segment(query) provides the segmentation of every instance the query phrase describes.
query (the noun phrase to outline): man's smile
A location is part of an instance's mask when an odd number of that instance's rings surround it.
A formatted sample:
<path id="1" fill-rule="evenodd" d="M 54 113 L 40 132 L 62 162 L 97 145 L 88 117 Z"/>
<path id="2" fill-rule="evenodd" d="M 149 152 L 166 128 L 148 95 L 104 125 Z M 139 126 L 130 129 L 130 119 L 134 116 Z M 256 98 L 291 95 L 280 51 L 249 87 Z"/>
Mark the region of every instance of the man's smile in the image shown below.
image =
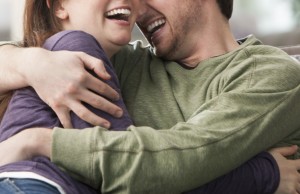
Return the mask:
<path id="1" fill-rule="evenodd" d="M 153 22 L 147 26 L 147 32 L 149 33 L 153 33 L 160 28 L 166 23 L 166 20 L 164 19 L 159 19 Z"/>

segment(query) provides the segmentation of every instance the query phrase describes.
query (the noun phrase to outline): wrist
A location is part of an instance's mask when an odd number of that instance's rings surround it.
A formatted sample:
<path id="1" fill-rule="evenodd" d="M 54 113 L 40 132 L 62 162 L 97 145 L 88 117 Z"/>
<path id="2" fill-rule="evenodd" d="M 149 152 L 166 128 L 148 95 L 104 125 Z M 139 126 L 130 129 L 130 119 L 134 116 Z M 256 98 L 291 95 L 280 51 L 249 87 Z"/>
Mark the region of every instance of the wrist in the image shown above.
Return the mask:
<path id="1" fill-rule="evenodd" d="M 20 56 L 22 56 L 18 59 L 21 60 L 15 63 L 19 65 L 17 65 L 16 68 L 17 73 L 19 74 L 23 84 L 24 84 L 23 87 L 29 86 L 33 86 L 34 77 L 33 77 L 32 73 L 35 68 L 36 65 L 39 65 L 40 61 L 34 61 L 37 60 L 44 57 L 42 57 L 45 51 L 44 49 L 36 47 L 31 47 L 29 48 L 23 48 L 19 50 L 20 52 Z"/>
<path id="2" fill-rule="evenodd" d="M 25 146 L 24 145 L 24 150 L 28 157 L 31 158 L 37 156 L 42 156 L 50 158 L 51 156 L 52 136 L 52 130 L 44 128 L 35 128 L 31 129 L 28 129 L 24 131 L 27 132 L 28 140 Z"/>
<path id="3" fill-rule="evenodd" d="M 6 46 L 1 46 L 0 59 L 2 64 L 1 65 L 0 73 L 1 81 L 1 86 L 0 91 L 2 94 L 9 91 L 27 86 L 23 76 L 22 71 L 19 70 L 20 66 L 24 66 L 23 62 L 21 62 L 23 58 L 24 57 L 20 54 L 22 53 L 24 49 L 13 45 L 4 45 Z"/>

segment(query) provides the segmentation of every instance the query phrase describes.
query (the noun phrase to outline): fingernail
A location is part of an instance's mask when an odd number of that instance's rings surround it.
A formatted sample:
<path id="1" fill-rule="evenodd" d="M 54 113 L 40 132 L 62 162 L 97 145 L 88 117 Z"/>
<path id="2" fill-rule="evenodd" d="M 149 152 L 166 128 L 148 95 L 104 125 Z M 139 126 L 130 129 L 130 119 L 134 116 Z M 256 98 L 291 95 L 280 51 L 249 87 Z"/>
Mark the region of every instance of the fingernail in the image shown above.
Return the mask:
<path id="1" fill-rule="evenodd" d="M 122 110 L 118 110 L 116 113 L 116 117 L 120 118 L 121 117 L 123 116 L 123 111 Z"/>
<path id="2" fill-rule="evenodd" d="M 109 73 L 105 72 L 106 76 L 109 78 L 111 78 L 111 75 Z"/>
<path id="3" fill-rule="evenodd" d="M 108 129 L 110 128 L 110 123 L 108 122 L 104 122 L 103 124 L 103 128 L 104 127 Z"/>
<path id="4" fill-rule="evenodd" d="M 120 99 L 120 95 L 118 94 L 117 93 L 114 99 L 116 101 L 118 101 Z"/>

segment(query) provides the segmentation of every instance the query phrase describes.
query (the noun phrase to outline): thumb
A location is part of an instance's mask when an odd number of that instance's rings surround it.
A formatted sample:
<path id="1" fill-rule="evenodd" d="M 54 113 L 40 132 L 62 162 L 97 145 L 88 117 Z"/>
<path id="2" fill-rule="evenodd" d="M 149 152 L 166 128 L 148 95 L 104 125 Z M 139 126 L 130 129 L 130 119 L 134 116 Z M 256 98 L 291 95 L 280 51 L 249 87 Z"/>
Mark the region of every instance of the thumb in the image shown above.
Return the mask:
<path id="1" fill-rule="evenodd" d="M 298 149 L 298 146 L 296 145 L 292 145 L 294 146 L 285 147 L 275 148 L 270 150 L 271 153 L 278 153 L 284 156 L 288 156 L 292 155 L 296 153 Z"/>

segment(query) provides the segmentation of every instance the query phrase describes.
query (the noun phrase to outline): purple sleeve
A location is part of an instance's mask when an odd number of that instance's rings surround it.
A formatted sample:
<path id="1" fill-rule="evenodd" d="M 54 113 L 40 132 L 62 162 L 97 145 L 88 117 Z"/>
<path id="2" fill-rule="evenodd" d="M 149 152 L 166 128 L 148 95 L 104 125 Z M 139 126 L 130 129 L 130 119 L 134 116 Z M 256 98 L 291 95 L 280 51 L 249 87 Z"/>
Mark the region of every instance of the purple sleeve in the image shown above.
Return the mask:
<path id="1" fill-rule="evenodd" d="M 93 36 L 84 32 L 80 31 L 62 31 L 49 38 L 44 44 L 44 48 L 54 51 L 64 50 L 73 51 L 78 51 L 86 53 L 103 61 L 105 65 L 107 72 L 111 75 L 111 79 L 105 82 L 113 88 L 121 95 L 121 93 L 118 78 L 113 67 L 110 62 L 103 50 L 101 46 Z M 111 130 L 125 130 L 128 126 L 132 124 L 131 118 L 130 118 L 122 98 L 120 100 L 112 102 L 123 109 L 124 114 L 122 118 L 116 118 L 104 112 L 86 104 L 84 105 L 90 110 L 101 117 L 106 119 L 111 122 Z M 90 124 L 82 120 L 75 114 L 71 113 L 71 117 L 73 126 L 80 129 L 92 126 Z M 97 77 L 93 72 L 89 72 L 96 77 Z"/>
<path id="2" fill-rule="evenodd" d="M 4 140 L 25 129 L 35 127 L 43 127 L 52 128 L 56 126 L 61 126 L 59 121 L 56 115 L 49 106 L 42 101 L 31 87 L 26 88 L 22 89 L 15 91 L 15 92 L 11 100 L 4 116 L 1 122 L 0 129 L 0 141 L 4 141 Z"/>
<path id="3" fill-rule="evenodd" d="M 270 153 L 264 152 L 254 157 L 239 167 L 225 175 L 222 176 L 213 181 L 191 191 L 184 193 L 187 194 L 271 194 L 275 192 L 279 184 L 280 179 L 280 175 L 279 170 L 277 163 Z"/>

